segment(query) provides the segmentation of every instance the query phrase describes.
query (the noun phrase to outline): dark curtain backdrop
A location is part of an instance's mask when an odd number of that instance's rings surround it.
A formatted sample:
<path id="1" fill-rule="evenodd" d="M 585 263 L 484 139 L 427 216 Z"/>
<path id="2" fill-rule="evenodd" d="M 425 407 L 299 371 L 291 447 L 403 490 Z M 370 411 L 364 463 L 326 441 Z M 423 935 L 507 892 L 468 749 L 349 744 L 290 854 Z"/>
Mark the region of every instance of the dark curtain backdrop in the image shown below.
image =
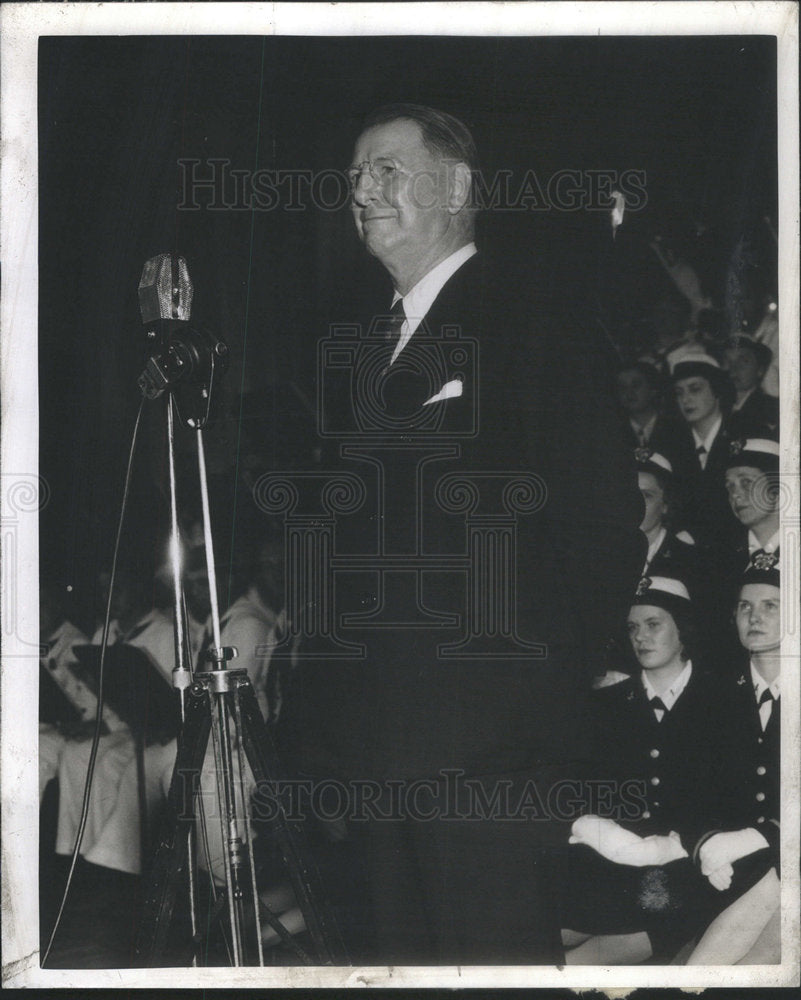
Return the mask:
<path id="1" fill-rule="evenodd" d="M 42 38 L 39 51 L 40 317 L 40 470 L 51 486 L 51 500 L 40 521 L 43 567 L 75 585 L 79 618 L 93 614 L 95 573 L 110 557 L 130 434 L 140 397 L 135 383 L 144 361 L 136 291 L 144 260 L 171 247 L 187 256 L 195 288 L 194 314 L 228 342 L 233 364 L 215 401 L 220 419 L 208 436 L 210 469 L 220 489 L 220 521 L 229 524 L 248 503 L 244 461 L 255 453 L 263 468 L 309 464 L 314 448 L 315 343 L 332 320 L 347 318 L 351 301 L 386 281 L 355 239 L 347 206 L 331 212 L 312 205 L 308 188 L 280 188 L 275 206 L 249 207 L 229 176 L 226 195 L 232 207 L 213 210 L 208 192 L 197 191 L 198 210 L 185 209 L 180 159 L 200 159 L 197 176 L 210 177 L 215 157 L 239 172 L 344 170 L 363 115 L 380 103 L 402 100 L 436 105 L 464 119 L 474 130 L 486 179 L 510 170 L 513 193 L 532 169 L 543 186 L 558 170 L 645 170 L 647 205 L 627 218 L 612 242 L 608 211 L 539 210 L 491 211 L 481 219 L 481 243 L 536 280 L 556 281 L 623 348 L 656 299 L 671 288 L 646 243 L 656 233 L 665 234 L 694 261 L 709 291 L 720 301 L 733 256 L 738 253 L 757 292 L 767 291 L 775 279 L 775 251 L 763 218 L 776 219 L 776 121 L 775 40 L 754 36 L 691 38 L 258 38 L 224 37 Z M 131 558 L 155 562 L 165 526 L 166 469 L 161 406 L 147 404 L 127 530 Z M 183 464 L 191 464 L 188 431 L 179 441 Z"/>

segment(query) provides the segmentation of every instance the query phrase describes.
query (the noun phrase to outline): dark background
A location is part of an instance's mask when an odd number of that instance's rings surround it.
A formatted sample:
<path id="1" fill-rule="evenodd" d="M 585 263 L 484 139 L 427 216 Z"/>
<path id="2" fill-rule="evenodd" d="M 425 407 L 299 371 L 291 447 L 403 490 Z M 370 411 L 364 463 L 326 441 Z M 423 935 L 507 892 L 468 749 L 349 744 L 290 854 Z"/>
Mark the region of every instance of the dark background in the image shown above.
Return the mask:
<path id="1" fill-rule="evenodd" d="M 211 176 L 210 158 L 226 159 L 234 170 L 316 171 L 347 168 L 362 116 L 381 103 L 399 100 L 435 105 L 462 118 L 474 131 L 485 177 L 510 169 L 518 185 L 530 169 L 544 186 L 558 169 L 643 170 L 648 204 L 626 217 L 613 242 L 607 210 L 492 211 L 480 220 L 480 244 L 572 296 L 623 354 L 644 338 L 653 304 L 673 288 L 647 244 L 658 233 L 692 261 L 717 305 L 731 307 L 732 289 L 747 289 L 751 298 L 775 290 L 776 250 L 764 217 L 776 224 L 776 45 L 772 36 L 678 38 L 208 38 L 42 38 L 39 51 L 40 307 L 40 471 L 50 485 L 51 500 L 40 516 L 42 569 L 75 585 L 75 619 L 86 624 L 96 611 L 93 579 L 110 557 L 131 431 L 140 399 L 136 382 L 145 358 L 136 291 L 145 259 L 172 248 L 187 256 L 195 288 L 194 314 L 229 344 L 233 365 L 215 401 L 220 419 L 207 438 L 216 519 L 229 526 L 248 505 L 248 471 L 308 465 L 314 457 L 315 344 L 332 320 L 348 318 L 348 302 L 386 280 L 355 239 L 349 211 L 316 209 L 304 187 L 293 205 L 286 188 L 273 208 L 210 209 L 210 193 L 197 193 L 198 210 L 182 209 L 180 158 L 199 159 L 198 176 Z M 166 517 L 163 409 L 151 402 L 145 408 L 127 532 L 129 556 L 148 568 L 159 559 Z M 180 433 L 181 466 L 191 466 L 191 432 Z M 191 488 L 182 486 L 184 503 L 196 503 Z"/>

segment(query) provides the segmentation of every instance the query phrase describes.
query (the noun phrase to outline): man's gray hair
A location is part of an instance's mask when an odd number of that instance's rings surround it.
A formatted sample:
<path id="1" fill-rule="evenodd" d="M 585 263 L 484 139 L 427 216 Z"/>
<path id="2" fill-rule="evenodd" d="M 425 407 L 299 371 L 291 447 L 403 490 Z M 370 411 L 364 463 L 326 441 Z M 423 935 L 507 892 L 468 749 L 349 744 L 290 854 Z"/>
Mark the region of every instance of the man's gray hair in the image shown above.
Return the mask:
<path id="1" fill-rule="evenodd" d="M 470 169 L 474 177 L 478 169 L 478 154 L 472 134 L 465 124 L 455 117 L 445 112 L 426 106 L 409 103 L 394 103 L 381 106 L 367 116 L 362 124 L 364 129 L 402 119 L 412 120 L 420 126 L 423 142 L 430 152 L 443 158 L 465 163 Z"/>

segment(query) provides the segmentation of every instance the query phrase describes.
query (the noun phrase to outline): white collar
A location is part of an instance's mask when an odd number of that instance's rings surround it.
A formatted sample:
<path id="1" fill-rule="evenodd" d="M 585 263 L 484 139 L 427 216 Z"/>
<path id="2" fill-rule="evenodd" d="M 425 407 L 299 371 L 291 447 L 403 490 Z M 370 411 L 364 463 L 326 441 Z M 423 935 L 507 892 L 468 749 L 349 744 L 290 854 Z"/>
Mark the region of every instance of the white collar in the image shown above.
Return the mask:
<path id="1" fill-rule="evenodd" d="M 752 659 L 750 662 L 750 671 L 756 700 L 758 704 L 764 690 L 769 689 L 773 695 L 774 699 L 778 699 L 780 695 L 780 675 L 769 685 L 761 675 L 755 666 Z"/>
<path id="2" fill-rule="evenodd" d="M 739 411 L 751 396 L 757 387 L 755 386 L 745 394 L 739 402 L 735 401 L 732 408 L 733 412 Z"/>
<path id="3" fill-rule="evenodd" d="M 772 553 L 780 546 L 780 530 L 777 530 L 764 545 L 760 543 L 751 529 L 748 530 L 748 547 L 749 555 L 752 555 L 756 550 L 762 549 L 767 553 Z"/>
<path id="4" fill-rule="evenodd" d="M 691 660 L 688 660 L 684 668 L 674 681 L 670 688 L 661 694 L 658 694 L 653 687 L 647 675 L 647 671 L 642 671 L 642 682 L 647 696 L 649 700 L 655 697 L 659 697 L 665 706 L 666 711 L 670 711 L 686 687 L 692 672 L 692 665 Z"/>
<path id="5" fill-rule="evenodd" d="M 660 530 L 656 538 L 649 546 L 647 554 L 646 567 L 650 564 L 663 542 L 667 533 L 664 527 L 660 529 Z"/>
<path id="6" fill-rule="evenodd" d="M 722 425 L 722 418 L 720 415 L 704 439 L 699 436 L 694 427 L 692 433 L 695 441 L 696 447 L 703 445 L 709 455 L 714 441 Z"/>
<path id="7" fill-rule="evenodd" d="M 474 242 L 470 242 L 453 253 L 438 264 L 418 281 L 406 295 L 402 296 L 396 291 L 393 300 L 392 306 L 403 297 L 403 307 L 406 318 L 401 328 L 401 334 L 393 354 L 393 362 L 414 334 L 444 285 L 457 270 L 478 251 Z"/>
<path id="8" fill-rule="evenodd" d="M 638 424 L 633 418 L 630 418 L 630 424 L 637 434 L 643 434 L 647 440 L 649 440 L 654 428 L 658 415 L 656 413 L 643 425 Z"/>

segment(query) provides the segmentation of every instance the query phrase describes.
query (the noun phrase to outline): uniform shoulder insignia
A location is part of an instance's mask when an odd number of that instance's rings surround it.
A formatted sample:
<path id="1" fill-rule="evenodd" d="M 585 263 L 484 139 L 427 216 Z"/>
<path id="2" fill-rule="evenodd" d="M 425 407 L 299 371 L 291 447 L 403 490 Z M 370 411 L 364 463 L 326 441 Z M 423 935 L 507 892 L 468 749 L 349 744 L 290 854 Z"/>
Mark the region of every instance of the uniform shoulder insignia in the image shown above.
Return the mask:
<path id="1" fill-rule="evenodd" d="M 735 456 L 740 454 L 743 450 L 745 444 L 744 439 L 732 439 L 729 444 L 729 451 L 730 455 Z"/>
<path id="2" fill-rule="evenodd" d="M 746 684 L 746 680 L 745 676 L 741 674 L 737 681 L 738 686 L 742 686 L 742 685 Z"/>

